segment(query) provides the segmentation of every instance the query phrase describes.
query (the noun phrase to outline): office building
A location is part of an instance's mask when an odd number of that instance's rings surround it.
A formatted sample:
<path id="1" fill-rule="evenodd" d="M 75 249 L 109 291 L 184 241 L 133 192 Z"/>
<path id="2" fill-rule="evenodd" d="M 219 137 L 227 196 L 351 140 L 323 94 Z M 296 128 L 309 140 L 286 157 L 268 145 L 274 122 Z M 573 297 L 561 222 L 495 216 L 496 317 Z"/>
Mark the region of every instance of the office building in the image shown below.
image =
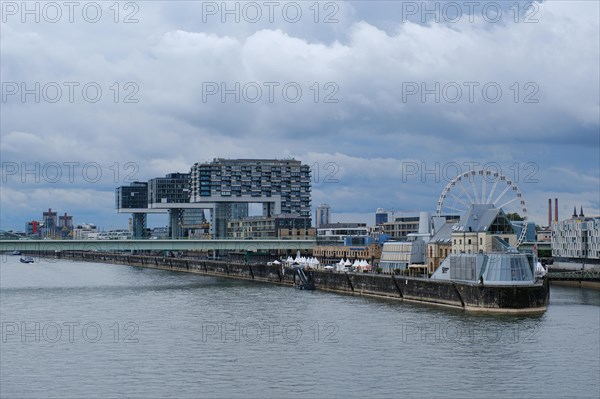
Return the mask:
<path id="1" fill-rule="evenodd" d="M 41 226 L 44 224 L 34 220 L 26 223 L 25 230 L 26 236 L 30 236 L 39 237 L 41 234 Z"/>
<path id="2" fill-rule="evenodd" d="M 174 238 L 180 238 L 186 236 L 184 210 L 184 204 L 189 204 L 190 200 L 190 175 L 185 173 L 171 173 L 163 177 L 159 177 L 148 180 L 148 208 L 167 210 L 166 211 L 169 215 L 169 237 Z"/>
<path id="3" fill-rule="evenodd" d="M 49 208 L 47 212 L 43 212 L 43 216 L 42 237 L 53 238 L 56 236 L 58 228 L 58 221 L 57 212 L 54 212 Z"/>
<path id="4" fill-rule="evenodd" d="M 409 234 L 419 232 L 419 224 L 420 216 L 406 216 L 404 217 L 396 217 L 393 221 L 382 224 L 384 234 L 388 235 L 392 240 L 403 241 L 407 240 Z"/>
<path id="5" fill-rule="evenodd" d="M 600 263 L 595 261 L 600 259 L 600 217 L 585 217 L 582 207 L 578 215 L 575 209 L 572 218 L 552 223 L 552 256 L 566 262 L 576 262 L 589 261 L 592 263 Z"/>
<path id="6" fill-rule="evenodd" d="M 331 222 L 331 209 L 329 205 L 327 204 L 323 204 L 319 206 L 318 206 L 316 210 L 316 215 L 315 222 L 316 228 L 319 228 L 324 225 L 332 223 Z"/>
<path id="7" fill-rule="evenodd" d="M 119 213 L 131 213 L 132 215 L 131 234 L 132 238 L 144 238 L 147 225 L 147 220 L 146 216 L 148 212 L 148 183 L 136 181 L 127 186 L 123 186 L 116 188 L 115 194 L 116 208 Z"/>
<path id="8" fill-rule="evenodd" d="M 379 208 L 376 210 L 375 219 L 375 224 L 376 226 L 380 226 L 384 224 L 384 223 L 388 223 L 388 214 L 383 208 Z"/>
<path id="9" fill-rule="evenodd" d="M 190 175 L 183 173 L 172 173 L 167 175 L 164 177 L 159 177 L 148 180 L 148 204 L 172 204 L 189 203 L 190 196 L 190 192 L 189 188 L 190 184 Z"/>
<path id="10" fill-rule="evenodd" d="M 331 224 L 326 224 L 317 229 L 317 245 L 353 245 L 354 242 L 357 245 L 365 245 L 371 237 L 369 234 L 369 230 L 365 223 L 329 223 Z"/>
<path id="11" fill-rule="evenodd" d="M 191 169 L 190 190 L 190 202 L 197 205 L 206 204 L 211 210 L 211 225 L 213 236 L 218 238 L 227 237 L 227 223 L 234 218 L 247 214 L 247 204 L 254 203 L 262 204 L 262 216 L 267 217 L 283 214 L 295 214 L 305 218 L 310 218 L 310 197 L 311 193 L 310 178 L 310 167 L 294 160 L 252 159 L 226 159 L 218 158 L 211 162 L 194 164 Z"/>
<path id="12" fill-rule="evenodd" d="M 65 214 L 58 217 L 58 227 L 61 229 L 65 229 L 72 230 L 73 228 L 73 217 L 68 215 L 67 213 L 63 213 Z"/>
<path id="13" fill-rule="evenodd" d="M 76 226 L 73 230 L 73 239 L 78 240 L 88 239 L 92 239 L 97 232 L 97 228 L 94 224 L 85 223 Z"/>
<path id="14" fill-rule="evenodd" d="M 321 225 L 317 230 L 317 244 L 313 249 L 313 255 L 318 257 L 323 264 L 335 264 L 342 258 L 351 260 L 362 259 L 368 260 L 371 264 L 375 264 L 379 260 L 381 252 L 381 245 L 374 239 L 365 223 L 330 223 Z"/>
<path id="15" fill-rule="evenodd" d="M 58 234 L 63 238 L 73 238 L 73 217 L 68 215 L 65 211 L 64 215 L 58 216 Z"/>
<path id="16" fill-rule="evenodd" d="M 277 215 L 270 217 L 258 216 L 248 217 L 228 222 L 228 237 L 238 239 L 314 239 L 316 233 L 315 229 L 311 227 L 311 222 L 310 218 L 305 218 L 292 214 L 284 215 Z"/>
<path id="17" fill-rule="evenodd" d="M 163 177 L 151 179 L 147 182 L 136 182 L 116 189 L 116 206 L 118 213 L 132 213 L 132 234 L 133 238 L 142 237 L 146 229 L 146 214 L 151 213 L 169 213 L 169 237 L 173 238 L 206 236 L 205 230 L 206 226 L 203 210 L 207 208 L 210 212 L 210 236 L 214 238 L 227 238 L 228 222 L 248 217 L 250 203 L 261 203 L 264 218 L 276 215 L 296 214 L 303 218 L 310 220 L 310 167 L 296 160 L 240 159 L 215 159 L 211 162 L 194 164 L 189 174 L 183 173 L 171 173 Z"/>

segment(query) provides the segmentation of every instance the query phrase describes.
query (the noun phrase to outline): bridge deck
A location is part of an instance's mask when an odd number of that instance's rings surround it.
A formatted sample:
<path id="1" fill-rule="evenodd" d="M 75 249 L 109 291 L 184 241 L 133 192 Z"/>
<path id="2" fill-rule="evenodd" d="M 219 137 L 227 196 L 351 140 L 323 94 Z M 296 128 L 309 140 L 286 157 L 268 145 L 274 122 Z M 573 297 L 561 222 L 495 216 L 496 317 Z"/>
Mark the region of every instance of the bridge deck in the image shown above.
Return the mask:
<path id="1" fill-rule="evenodd" d="M 138 250 L 142 251 L 157 250 L 170 250 L 174 251 L 185 250 L 211 251 L 213 250 L 238 251 L 242 252 L 249 251 L 282 250 L 311 250 L 315 244 L 315 240 L 280 240 L 276 239 L 260 240 L 240 240 L 230 239 L 196 240 L 181 239 L 183 240 L 0 240 L 0 252 L 23 251 L 67 251 L 71 250 L 94 251 L 123 251 Z"/>

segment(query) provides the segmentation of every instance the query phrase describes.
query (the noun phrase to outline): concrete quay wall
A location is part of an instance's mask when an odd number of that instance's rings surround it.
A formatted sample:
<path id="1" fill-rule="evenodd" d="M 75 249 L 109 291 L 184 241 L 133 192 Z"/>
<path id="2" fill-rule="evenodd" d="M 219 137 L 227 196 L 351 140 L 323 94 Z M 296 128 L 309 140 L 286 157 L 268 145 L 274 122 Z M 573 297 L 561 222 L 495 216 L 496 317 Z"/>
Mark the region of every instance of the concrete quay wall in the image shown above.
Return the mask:
<path id="1" fill-rule="evenodd" d="M 542 312 L 546 310 L 549 290 L 547 280 L 543 284 L 534 286 L 482 286 L 478 284 L 428 280 L 399 276 L 364 273 L 343 273 L 316 270 L 311 272 L 317 289 L 348 294 L 387 298 L 415 302 L 422 302 L 478 311 L 521 312 Z M 280 265 L 246 264 L 200 259 L 110 253 L 70 251 L 58 253 L 47 253 L 47 257 L 119 264 L 184 272 L 254 281 L 259 281 L 291 286 L 300 283 L 292 268 L 285 268 Z"/>

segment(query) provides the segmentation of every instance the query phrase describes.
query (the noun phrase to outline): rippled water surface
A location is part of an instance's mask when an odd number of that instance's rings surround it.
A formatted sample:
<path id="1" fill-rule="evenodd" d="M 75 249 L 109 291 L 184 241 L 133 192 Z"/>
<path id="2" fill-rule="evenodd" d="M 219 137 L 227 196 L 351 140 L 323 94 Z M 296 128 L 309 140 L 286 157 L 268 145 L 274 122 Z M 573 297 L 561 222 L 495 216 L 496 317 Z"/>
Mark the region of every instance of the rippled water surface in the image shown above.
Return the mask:
<path id="1" fill-rule="evenodd" d="M 2 325 L 0 392 L 1 398 L 64 397 L 137 397 L 142 398 L 185 397 L 297 397 L 400 397 L 499 398 L 600 397 L 600 295 L 599 291 L 552 286 L 549 310 L 540 316 L 504 316 L 474 315 L 451 309 L 320 292 L 308 292 L 275 285 L 124 266 L 63 261 L 23 264 L 10 255 L 0 262 L 0 317 Z"/>

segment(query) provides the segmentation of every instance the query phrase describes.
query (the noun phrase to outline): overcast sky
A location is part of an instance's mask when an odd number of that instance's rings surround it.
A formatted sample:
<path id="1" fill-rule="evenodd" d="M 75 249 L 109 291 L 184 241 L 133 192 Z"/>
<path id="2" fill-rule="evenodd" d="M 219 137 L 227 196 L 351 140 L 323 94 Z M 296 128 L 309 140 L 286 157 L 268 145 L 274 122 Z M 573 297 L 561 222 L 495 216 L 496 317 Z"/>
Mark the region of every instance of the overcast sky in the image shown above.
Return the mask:
<path id="1" fill-rule="evenodd" d="M 376 207 L 404 212 L 435 211 L 439 195 L 457 170 L 488 164 L 516 182 L 526 201 L 529 217 L 539 223 L 546 223 L 547 198 L 560 198 L 560 219 L 570 216 L 574 205 L 583 207 L 586 215 L 600 215 L 599 3 L 595 1 L 499 2 L 229 2 L 225 10 L 221 2 L 118 2 L 76 2 L 71 8 L 63 3 L 28 3 L 3 1 L 1 28 L 1 142 L 2 174 L 0 228 L 23 230 L 26 220 L 39 219 L 44 208 L 74 215 L 75 223 L 90 222 L 105 228 L 127 227 L 127 215 L 115 214 L 114 187 L 136 180 L 143 180 L 173 172 L 189 172 L 191 164 L 216 158 L 296 158 L 313 167 L 312 207 L 325 202 L 331 205 L 335 220 L 373 222 Z M 165 225 L 163 219 L 151 219 L 151 224 Z"/>

